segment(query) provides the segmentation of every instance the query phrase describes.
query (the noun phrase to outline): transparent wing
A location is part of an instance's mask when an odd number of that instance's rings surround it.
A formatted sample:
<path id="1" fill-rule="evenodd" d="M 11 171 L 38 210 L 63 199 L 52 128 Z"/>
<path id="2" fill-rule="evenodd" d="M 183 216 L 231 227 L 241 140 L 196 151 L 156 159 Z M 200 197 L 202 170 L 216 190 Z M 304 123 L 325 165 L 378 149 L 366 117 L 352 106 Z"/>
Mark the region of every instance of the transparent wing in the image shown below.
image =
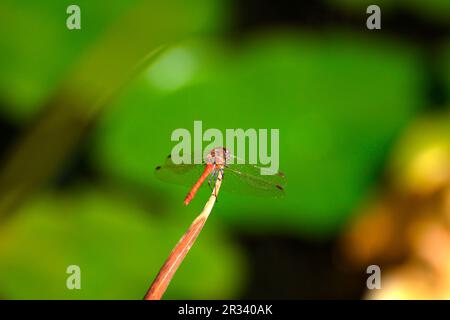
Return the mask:
<path id="1" fill-rule="evenodd" d="M 155 167 L 155 175 L 158 179 L 162 181 L 190 187 L 196 182 L 204 171 L 205 165 L 203 164 L 177 164 L 173 163 L 170 154 L 166 159 L 163 165 Z"/>
<path id="2" fill-rule="evenodd" d="M 224 170 L 223 182 L 221 188 L 226 191 L 242 193 L 266 197 L 279 197 L 284 196 L 286 181 L 284 174 L 278 172 L 272 175 L 261 175 L 261 168 L 257 166 L 248 164 L 230 164 Z"/>
<path id="3" fill-rule="evenodd" d="M 273 175 L 261 175 L 261 167 L 255 165 L 245 164 L 229 164 L 224 169 L 223 182 L 221 186 L 221 190 L 225 191 L 258 196 L 271 197 L 279 197 L 284 195 L 284 189 L 286 184 L 286 180 L 283 173 L 278 172 Z M 155 174 L 160 180 L 181 185 L 192 186 L 198 179 L 201 175 L 205 167 L 204 164 L 174 164 L 170 156 L 168 156 L 165 161 L 164 165 L 156 167 Z M 209 185 L 204 182 L 203 186 Z"/>

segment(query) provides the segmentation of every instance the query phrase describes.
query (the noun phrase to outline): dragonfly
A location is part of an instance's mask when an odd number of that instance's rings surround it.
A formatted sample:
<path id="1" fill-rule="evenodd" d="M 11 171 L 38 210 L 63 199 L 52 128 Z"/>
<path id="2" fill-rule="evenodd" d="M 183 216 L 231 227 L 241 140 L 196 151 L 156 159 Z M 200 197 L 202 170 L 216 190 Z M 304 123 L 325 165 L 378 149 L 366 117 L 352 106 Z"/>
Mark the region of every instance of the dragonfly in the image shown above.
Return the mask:
<path id="1" fill-rule="evenodd" d="M 256 165 L 249 164 L 245 164 L 232 154 L 224 147 L 216 147 L 209 152 L 201 161 L 193 161 L 192 164 L 175 164 L 170 154 L 166 159 L 164 164 L 156 167 L 155 172 L 156 177 L 163 181 L 191 187 L 184 200 L 184 204 L 187 205 L 192 201 L 200 187 L 204 186 L 206 180 L 211 190 L 215 184 L 216 180 L 222 177 L 223 181 L 221 188 L 226 191 L 265 197 L 280 197 L 284 195 L 286 182 L 285 175 L 279 171 L 271 175 L 261 175 L 262 168 Z"/>

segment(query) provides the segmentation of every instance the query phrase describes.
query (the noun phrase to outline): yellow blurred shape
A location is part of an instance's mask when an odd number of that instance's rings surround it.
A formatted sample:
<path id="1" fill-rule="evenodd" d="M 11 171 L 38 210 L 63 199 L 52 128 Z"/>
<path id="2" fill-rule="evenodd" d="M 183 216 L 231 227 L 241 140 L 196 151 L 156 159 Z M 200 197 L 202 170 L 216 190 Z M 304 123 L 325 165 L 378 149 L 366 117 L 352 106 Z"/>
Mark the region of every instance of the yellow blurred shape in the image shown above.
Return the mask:
<path id="1" fill-rule="evenodd" d="M 450 149 L 448 144 L 437 142 L 425 148 L 418 153 L 416 157 L 412 159 L 410 166 L 407 168 L 406 173 L 407 184 L 412 190 L 416 190 L 421 193 L 428 194 L 442 187 L 450 178 Z"/>

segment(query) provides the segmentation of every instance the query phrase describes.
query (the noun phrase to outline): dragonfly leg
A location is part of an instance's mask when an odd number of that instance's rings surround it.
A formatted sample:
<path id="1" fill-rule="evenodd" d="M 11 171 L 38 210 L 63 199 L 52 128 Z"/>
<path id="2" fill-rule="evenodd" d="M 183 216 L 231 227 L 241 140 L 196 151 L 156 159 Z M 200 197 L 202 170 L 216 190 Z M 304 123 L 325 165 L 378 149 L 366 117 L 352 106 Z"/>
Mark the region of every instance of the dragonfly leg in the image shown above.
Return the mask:
<path id="1" fill-rule="evenodd" d="M 208 181 L 208 185 L 211 191 L 213 191 L 212 182 L 214 176 L 214 172 L 209 176 Z"/>
<path id="2" fill-rule="evenodd" d="M 224 168 L 221 168 L 219 169 L 220 171 L 223 179 L 224 173 Z M 227 165 L 226 167 L 228 167 Z M 222 180 L 221 178 L 220 180 Z"/>
<path id="3" fill-rule="evenodd" d="M 223 180 L 224 173 L 224 169 L 222 168 L 220 168 L 220 170 L 219 168 L 215 174 L 216 181 L 218 179 L 219 181 Z M 214 187 L 214 194 L 216 198 L 216 202 L 218 202 L 217 194 L 216 191 L 216 187 Z M 219 177 L 219 172 L 221 173 L 221 177 Z"/>

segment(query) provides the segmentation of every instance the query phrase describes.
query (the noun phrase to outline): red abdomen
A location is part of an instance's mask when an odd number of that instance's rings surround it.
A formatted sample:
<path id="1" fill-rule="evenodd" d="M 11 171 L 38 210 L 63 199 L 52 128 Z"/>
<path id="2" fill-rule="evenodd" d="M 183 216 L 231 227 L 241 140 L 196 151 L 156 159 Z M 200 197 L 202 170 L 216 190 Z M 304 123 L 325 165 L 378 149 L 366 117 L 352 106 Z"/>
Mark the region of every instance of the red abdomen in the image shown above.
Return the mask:
<path id="1" fill-rule="evenodd" d="M 194 197 L 197 191 L 205 180 L 213 170 L 214 168 L 214 164 L 206 164 L 205 170 L 204 170 L 202 174 L 198 180 L 191 189 L 189 193 L 187 195 L 184 200 L 184 204 L 187 205 L 190 203 L 190 202 Z"/>

